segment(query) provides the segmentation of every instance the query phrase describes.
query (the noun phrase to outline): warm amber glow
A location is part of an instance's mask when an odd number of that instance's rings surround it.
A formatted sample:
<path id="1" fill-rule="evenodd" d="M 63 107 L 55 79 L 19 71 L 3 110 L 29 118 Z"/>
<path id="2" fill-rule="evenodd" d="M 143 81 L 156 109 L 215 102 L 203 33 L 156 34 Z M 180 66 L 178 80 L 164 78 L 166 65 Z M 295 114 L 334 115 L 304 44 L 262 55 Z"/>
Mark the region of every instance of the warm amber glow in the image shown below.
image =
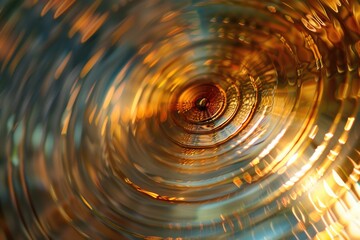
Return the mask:
<path id="1" fill-rule="evenodd" d="M 198 0 L 194 1 L 172 0 L 2 0 L 0 7 L 0 239 L 254 239 L 360 239 L 360 2 L 356 0 L 279 0 Z"/>

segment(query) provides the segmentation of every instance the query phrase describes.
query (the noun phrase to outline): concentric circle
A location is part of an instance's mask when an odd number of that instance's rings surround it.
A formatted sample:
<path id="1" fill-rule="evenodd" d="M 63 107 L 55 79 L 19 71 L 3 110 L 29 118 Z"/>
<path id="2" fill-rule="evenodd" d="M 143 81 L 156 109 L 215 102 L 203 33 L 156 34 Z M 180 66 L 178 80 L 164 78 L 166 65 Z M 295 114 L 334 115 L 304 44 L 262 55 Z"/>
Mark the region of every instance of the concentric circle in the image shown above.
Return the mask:
<path id="1" fill-rule="evenodd" d="M 0 238 L 17 239 L 306 239 L 360 239 L 359 211 L 360 137 L 357 127 L 359 120 L 360 4 L 356 1 L 244 1 L 200 0 L 192 1 L 158 0 L 119 1 L 50 0 L 45 1 L 6 1 L 0 3 L 0 135 Z"/>
<path id="2" fill-rule="evenodd" d="M 184 121 L 194 124 L 202 124 L 212 122 L 221 115 L 225 107 L 226 102 L 226 98 L 225 91 L 218 86 L 211 84 L 206 83 L 204 84 L 197 84 L 194 86 L 190 86 L 185 89 L 184 90 L 177 99 L 174 100 L 176 108 L 176 112 L 173 113 L 174 119 L 180 118 Z M 201 80 L 196 81 L 201 83 Z"/>

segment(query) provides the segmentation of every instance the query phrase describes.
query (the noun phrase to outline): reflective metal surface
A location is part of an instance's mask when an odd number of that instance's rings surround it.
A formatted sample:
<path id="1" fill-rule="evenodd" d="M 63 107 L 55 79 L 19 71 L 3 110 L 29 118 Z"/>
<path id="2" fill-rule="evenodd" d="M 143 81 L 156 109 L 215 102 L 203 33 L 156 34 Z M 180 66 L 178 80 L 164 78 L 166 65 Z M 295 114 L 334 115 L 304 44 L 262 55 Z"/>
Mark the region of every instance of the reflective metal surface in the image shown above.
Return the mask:
<path id="1" fill-rule="evenodd" d="M 233 0 L 45 0 L 8 0 L 0 3 L 0 239 L 360 239 L 360 129 L 359 99 L 360 95 L 360 2 L 356 0 L 279 1 Z"/>

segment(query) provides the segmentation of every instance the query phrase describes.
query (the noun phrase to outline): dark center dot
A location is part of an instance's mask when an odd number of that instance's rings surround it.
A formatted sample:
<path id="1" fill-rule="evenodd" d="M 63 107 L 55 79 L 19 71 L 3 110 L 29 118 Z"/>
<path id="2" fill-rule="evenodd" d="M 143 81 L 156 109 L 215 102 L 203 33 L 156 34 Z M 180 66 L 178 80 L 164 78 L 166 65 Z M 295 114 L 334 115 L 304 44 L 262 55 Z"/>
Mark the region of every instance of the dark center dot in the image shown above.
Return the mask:
<path id="1" fill-rule="evenodd" d="M 198 110 L 202 111 L 206 110 L 208 103 L 208 99 L 204 97 L 197 99 L 195 104 L 198 109 Z"/>

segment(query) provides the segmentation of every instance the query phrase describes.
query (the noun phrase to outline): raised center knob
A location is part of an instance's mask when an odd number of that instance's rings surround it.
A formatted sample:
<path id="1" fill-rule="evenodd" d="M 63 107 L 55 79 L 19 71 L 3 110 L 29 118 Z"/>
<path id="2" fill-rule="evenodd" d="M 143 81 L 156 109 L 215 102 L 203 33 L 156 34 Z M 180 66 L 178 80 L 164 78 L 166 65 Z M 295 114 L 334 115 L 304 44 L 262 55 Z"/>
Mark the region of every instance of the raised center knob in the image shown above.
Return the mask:
<path id="1" fill-rule="evenodd" d="M 202 111 L 206 110 L 208 102 L 208 99 L 204 97 L 197 99 L 195 104 L 197 108 L 201 111 Z"/>

